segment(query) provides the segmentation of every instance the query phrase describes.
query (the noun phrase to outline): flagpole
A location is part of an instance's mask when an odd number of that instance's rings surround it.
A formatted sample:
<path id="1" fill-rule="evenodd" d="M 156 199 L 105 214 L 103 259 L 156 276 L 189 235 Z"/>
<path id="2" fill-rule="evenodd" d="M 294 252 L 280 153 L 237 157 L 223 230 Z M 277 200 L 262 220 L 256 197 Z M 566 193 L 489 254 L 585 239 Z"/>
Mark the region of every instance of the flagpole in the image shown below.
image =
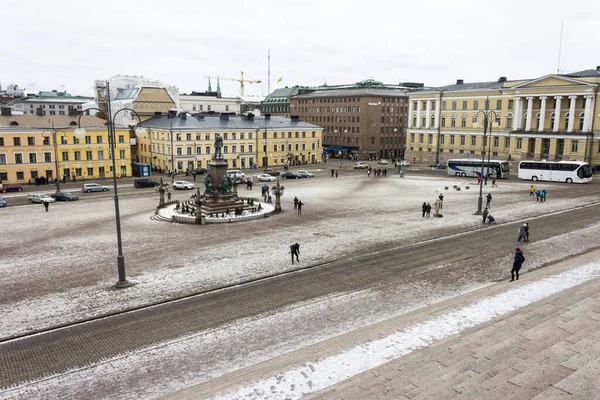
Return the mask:
<path id="1" fill-rule="evenodd" d="M 271 76 L 270 67 L 270 49 L 268 49 L 268 94 L 272 93 L 271 92 L 270 87 L 270 80 Z"/>

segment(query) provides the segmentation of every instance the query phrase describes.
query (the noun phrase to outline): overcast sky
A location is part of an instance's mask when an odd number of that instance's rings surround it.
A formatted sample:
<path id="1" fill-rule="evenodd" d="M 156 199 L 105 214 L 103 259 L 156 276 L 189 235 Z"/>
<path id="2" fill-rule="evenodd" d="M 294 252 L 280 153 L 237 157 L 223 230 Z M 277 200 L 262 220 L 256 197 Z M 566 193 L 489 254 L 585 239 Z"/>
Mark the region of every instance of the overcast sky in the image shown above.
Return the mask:
<path id="1" fill-rule="evenodd" d="M 560 69 L 569 72 L 594 68 L 600 64 L 600 0 L 543 1 L 511 0 L 402 1 L 306 0 L 300 2 L 264 1 L 105 0 L 96 2 L 68 0 L 2 0 L 2 32 L 0 79 L 3 87 L 13 82 L 29 92 L 55 89 L 81 95 L 92 95 L 94 79 L 105 79 L 117 74 L 140 75 L 178 86 L 181 93 L 207 90 L 207 74 L 238 79 L 241 70 L 263 84 L 246 84 L 246 94 L 267 95 L 267 52 L 271 49 L 271 88 L 296 85 L 344 84 L 370 78 L 389 83 L 404 81 L 422 82 L 432 86 L 450 84 L 461 78 L 468 82 L 495 80 L 502 75 L 510 79 L 533 78 L 556 72 L 558 67 L 561 20 L 564 24 Z M 221 81 L 223 96 L 236 96 L 240 90 L 237 82 Z"/>

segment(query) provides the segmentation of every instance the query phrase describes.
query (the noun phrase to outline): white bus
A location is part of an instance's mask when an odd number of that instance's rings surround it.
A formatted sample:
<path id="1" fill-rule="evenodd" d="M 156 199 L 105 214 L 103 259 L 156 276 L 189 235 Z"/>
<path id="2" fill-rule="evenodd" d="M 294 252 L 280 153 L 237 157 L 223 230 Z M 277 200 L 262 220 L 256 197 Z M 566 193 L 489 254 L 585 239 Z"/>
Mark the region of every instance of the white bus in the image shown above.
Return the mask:
<path id="1" fill-rule="evenodd" d="M 454 176 L 471 177 L 475 177 L 481 175 L 482 161 L 481 159 L 450 159 L 447 163 L 447 167 L 448 175 Z M 508 178 L 510 172 L 509 164 L 507 161 L 495 160 L 485 160 L 483 164 L 484 168 L 483 172 L 484 176 L 489 173 L 489 177 L 494 178 Z"/>
<path id="2" fill-rule="evenodd" d="M 518 177 L 521 179 L 536 181 L 553 181 L 571 183 L 587 183 L 592 181 L 592 168 L 589 163 L 578 161 L 556 161 L 556 162 L 541 160 L 543 161 L 521 161 L 519 164 Z"/>

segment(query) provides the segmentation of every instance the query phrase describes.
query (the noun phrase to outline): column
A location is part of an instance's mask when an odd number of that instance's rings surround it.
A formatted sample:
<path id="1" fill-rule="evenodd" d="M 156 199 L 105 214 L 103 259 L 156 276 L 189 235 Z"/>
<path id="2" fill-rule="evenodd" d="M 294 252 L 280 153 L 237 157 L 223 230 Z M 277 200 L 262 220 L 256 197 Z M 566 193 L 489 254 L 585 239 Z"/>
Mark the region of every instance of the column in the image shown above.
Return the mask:
<path id="1" fill-rule="evenodd" d="M 555 115 L 553 128 L 553 132 L 558 132 L 560 126 L 561 108 L 561 102 L 562 96 L 555 96 L 556 103 L 555 107 L 555 111 L 554 113 Z"/>
<path id="2" fill-rule="evenodd" d="M 540 119 L 540 126 L 538 127 L 538 131 L 544 131 L 545 114 L 546 110 L 546 103 L 547 97 L 542 95 L 541 100 Z"/>
<path id="3" fill-rule="evenodd" d="M 441 107 L 440 102 L 441 104 L 441 99 L 438 98 L 436 101 L 435 110 L 435 119 L 434 124 L 435 124 L 434 128 L 437 129 L 439 129 L 440 125 L 440 115 Z"/>
<path id="4" fill-rule="evenodd" d="M 412 122 L 413 104 L 413 100 L 412 100 L 409 98 L 408 119 L 408 128 L 412 128 Z"/>
<path id="5" fill-rule="evenodd" d="M 431 100 L 427 100 L 426 105 L 426 121 L 425 128 L 428 129 L 430 128 L 430 120 L 431 104 Z"/>
<path id="6" fill-rule="evenodd" d="M 577 97 L 578 96 L 569 96 L 570 102 L 568 125 L 567 132 L 572 132 L 574 127 L 575 115 L 575 105 Z"/>
<path id="7" fill-rule="evenodd" d="M 522 114 L 522 98 L 520 97 L 516 97 L 515 114 L 513 121 L 513 130 L 520 130 L 521 128 Z"/>
<path id="8" fill-rule="evenodd" d="M 421 100 L 417 100 L 417 104 L 416 123 L 416 128 L 419 129 L 421 124 Z"/>
<path id="9" fill-rule="evenodd" d="M 594 102 L 594 96 L 592 95 L 586 95 L 585 98 L 586 99 L 585 104 L 584 119 L 583 132 L 591 132 L 593 118 Z"/>
<path id="10" fill-rule="evenodd" d="M 525 131 L 530 131 L 531 129 L 532 114 L 533 108 L 533 97 L 527 97 L 527 117 L 526 122 Z"/>

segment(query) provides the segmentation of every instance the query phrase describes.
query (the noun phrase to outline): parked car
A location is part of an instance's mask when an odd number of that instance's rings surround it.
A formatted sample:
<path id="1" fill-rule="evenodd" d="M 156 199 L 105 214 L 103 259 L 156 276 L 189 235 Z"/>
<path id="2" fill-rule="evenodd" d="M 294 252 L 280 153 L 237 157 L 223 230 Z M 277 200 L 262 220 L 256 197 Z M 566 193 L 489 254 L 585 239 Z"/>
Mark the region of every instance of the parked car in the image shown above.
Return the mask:
<path id="1" fill-rule="evenodd" d="M 264 174 L 268 174 L 272 176 L 279 176 L 280 174 L 280 172 L 274 169 L 269 168 L 265 168 L 263 172 Z"/>
<path id="2" fill-rule="evenodd" d="M 46 194 L 28 194 L 28 199 L 30 203 L 40 203 L 46 202 L 51 203 L 55 202 L 55 199 Z"/>
<path id="3" fill-rule="evenodd" d="M 380 159 L 376 162 L 379 164 L 383 165 L 387 165 L 388 163 L 389 162 L 385 159 Z"/>
<path id="4" fill-rule="evenodd" d="M 194 184 L 187 181 L 179 180 L 181 181 L 174 181 L 173 184 L 173 189 L 188 190 L 188 189 L 191 190 L 195 188 L 195 186 Z"/>
<path id="5" fill-rule="evenodd" d="M 80 198 L 78 196 L 74 195 L 70 192 L 57 192 L 51 195 L 51 197 L 57 201 L 76 201 Z"/>
<path id="6" fill-rule="evenodd" d="M 258 179 L 259 181 L 268 182 L 276 181 L 276 179 L 275 177 L 268 174 L 262 174 L 258 176 Z"/>
<path id="7" fill-rule="evenodd" d="M 194 170 L 189 174 L 194 175 L 202 175 L 208 172 L 209 171 L 205 168 L 198 168 Z"/>
<path id="8" fill-rule="evenodd" d="M 23 189 L 22 185 L 18 184 L 5 184 L 0 187 L 0 192 L 4 193 L 9 192 L 21 192 Z"/>
<path id="9" fill-rule="evenodd" d="M 314 174 L 311 173 L 307 171 L 303 170 L 299 170 L 295 173 L 301 178 L 309 178 L 314 177 Z"/>
<path id="10" fill-rule="evenodd" d="M 296 172 L 288 171 L 281 174 L 281 176 L 282 178 L 287 179 L 299 179 L 300 177 Z"/>
<path id="11" fill-rule="evenodd" d="M 402 160 L 400 161 L 396 161 L 395 165 L 396 167 L 401 166 L 410 166 L 410 162 L 406 160 Z"/>
<path id="12" fill-rule="evenodd" d="M 354 169 L 366 169 L 370 166 L 366 163 L 362 162 L 356 162 L 354 165 Z"/>
<path id="13" fill-rule="evenodd" d="M 436 167 L 438 169 L 446 169 L 447 167 L 447 163 L 438 163 Z"/>
<path id="14" fill-rule="evenodd" d="M 7 205 L 7 203 L 4 198 L 0 197 L 0 207 L 6 207 Z"/>
<path id="15" fill-rule="evenodd" d="M 159 185 L 159 182 L 153 180 L 148 178 L 136 178 L 134 181 L 134 187 L 137 188 L 154 187 Z"/>
<path id="16" fill-rule="evenodd" d="M 90 193 L 91 192 L 96 192 L 107 191 L 110 189 L 106 186 L 105 186 L 95 183 L 88 183 L 82 185 L 82 192 Z"/>

